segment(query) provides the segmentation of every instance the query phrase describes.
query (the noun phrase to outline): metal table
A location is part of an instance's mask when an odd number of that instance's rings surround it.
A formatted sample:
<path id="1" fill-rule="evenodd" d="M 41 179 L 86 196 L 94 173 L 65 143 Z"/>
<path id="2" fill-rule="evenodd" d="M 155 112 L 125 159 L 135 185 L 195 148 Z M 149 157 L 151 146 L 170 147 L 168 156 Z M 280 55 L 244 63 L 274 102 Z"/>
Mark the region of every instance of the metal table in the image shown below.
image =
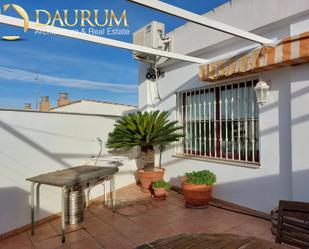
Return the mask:
<path id="1" fill-rule="evenodd" d="M 115 174 L 120 170 L 116 167 L 103 167 L 88 165 L 83 165 L 85 166 L 80 166 L 52 172 L 40 175 L 31 178 L 25 179 L 31 182 L 31 215 L 32 235 L 35 231 L 35 220 L 34 216 L 35 202 L 35 191 L 36 193 L 36 204 L 39 208 L 39 189 L 42 184 L 53 186 L 61 188 L 61 236 L 62 242 L 65 242 L 65 194 L 68 188 L 81 185 L 86 187 L 92 186 L 101 182 L 107 179 L 110 179 L 110 189 L 112 193 L 112 207 L 114 212 L 115 210 L 116 193 L 115 186 Z M 88 196 L 86 194 L 86 202 L 88 206 Z"/>

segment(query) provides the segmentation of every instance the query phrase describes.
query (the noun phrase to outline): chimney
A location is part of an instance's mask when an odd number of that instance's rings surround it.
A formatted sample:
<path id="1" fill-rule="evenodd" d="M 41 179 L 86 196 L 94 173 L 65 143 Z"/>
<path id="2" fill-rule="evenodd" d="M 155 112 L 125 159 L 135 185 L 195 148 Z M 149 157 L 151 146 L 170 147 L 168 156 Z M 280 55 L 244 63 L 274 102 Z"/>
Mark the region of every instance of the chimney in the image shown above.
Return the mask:
<path id="1" fill-rule="evenodd" d="M 68 98 L 68 93 L 59 93 L 59 98 L 57 102 L 57 107 L 59 107 L 67 105 L 71 102 L 70 101 Z"/>
<path id="2" fill-rule="evenodd" d="M 41 96 L 40 104 L 39 109 L 41 111 L 48 111 L 51 107 L 51 105 L 49 101 L 49 96 Z"/>
<path id="3" fill-rule="evenodd" d="M 31 103 L 25 103 L 24 106 L 24 110 L 32 110 L 32 107 Z"/>

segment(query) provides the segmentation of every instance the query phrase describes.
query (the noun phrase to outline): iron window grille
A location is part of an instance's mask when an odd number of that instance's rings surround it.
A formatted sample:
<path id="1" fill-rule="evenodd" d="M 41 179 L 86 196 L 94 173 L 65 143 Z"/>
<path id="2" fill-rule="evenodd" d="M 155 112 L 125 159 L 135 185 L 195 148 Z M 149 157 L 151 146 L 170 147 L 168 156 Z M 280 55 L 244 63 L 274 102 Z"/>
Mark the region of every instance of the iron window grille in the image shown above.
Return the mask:
<path id="1" fill-rule="evenodd" d="M 175 152 L 187 155 L 209 158 L 248 162 L 253 163 L 259 163 L 260 159 L 259 144 L 259 119 L 258 106 L 255 93 L 254 88 L 259 80 L 245 80 L 237 83 L 206 87 L 177 93 L 177 118 L 182 129 L 183 138 L 179 142 Z"/>

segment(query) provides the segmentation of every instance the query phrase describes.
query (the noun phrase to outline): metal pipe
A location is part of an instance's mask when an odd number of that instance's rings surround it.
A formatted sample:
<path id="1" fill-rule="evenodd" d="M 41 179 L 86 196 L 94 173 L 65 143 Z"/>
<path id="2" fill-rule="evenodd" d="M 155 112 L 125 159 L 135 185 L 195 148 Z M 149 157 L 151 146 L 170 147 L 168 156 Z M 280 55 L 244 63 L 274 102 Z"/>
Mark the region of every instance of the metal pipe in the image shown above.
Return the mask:
<path id="1" fill-rule="evenodd" d="M 65 199 L 66 191 L 66 187 L 62 187 L 61 194 L 61 238 L 63 244 L 65 241 Z"/>
<path id="2" fill-rule="evenodd" d="M 148 47 L 138 45 L 116 40 L 98 36 L 88 34 L 79 32 L 72 30 L 50 26 L 39 26 L 34 22 L 29 22 L 29 30 L 35 30 L 45 32 L 49 32 L 57 35 L 95 43 L 119 48 L 129 50 L 155 55 L 167 58 L 175 59 L 200 64 L 209 63 L 209 60 L 201 58 L 194 57 L 181 54 L 155 49 Z M 6 24 L 11 26 L 24 27 L 24 19 L 16 18 L 5 15 L 0 15 L 0 23 Z"/>
<path id="3" fill-rule="evenodd" d="M 34 235 L 35 231 L 34 213 L 34 193 L 35 185 L 34 181 L 31 185 L 31 234 Z"/>
<path id="4" fill-rule="evenodd" d="M 268 44 L 273 42 L 272 40 L 252 33 L 246 31 L 220 22 L 213 20 L 201 15 L 199 15 L 181 8 L 165 3 L 161 1 L 153 0 L 128 0 L 134 3 L 166 13 L 186 20 L 218 31 L 248 40 L 262 44 Z"/>
<path id="5" fill-rule="evenodd" d="M 110 182 L 111 184 L 112 200 L 112 206 L 113 212 L 115 212 L 116 202 L 116 196 L 115 181 L 115 175 L 113 175 Z"/>

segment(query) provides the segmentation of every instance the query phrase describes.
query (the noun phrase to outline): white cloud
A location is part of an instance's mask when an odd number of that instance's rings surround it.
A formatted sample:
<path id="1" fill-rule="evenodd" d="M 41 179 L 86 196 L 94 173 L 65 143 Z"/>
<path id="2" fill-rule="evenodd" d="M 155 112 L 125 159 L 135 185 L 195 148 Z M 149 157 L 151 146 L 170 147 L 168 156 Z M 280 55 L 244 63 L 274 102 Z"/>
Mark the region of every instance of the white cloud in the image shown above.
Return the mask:
<path id="1" fill-rule="evenodd" d="M 62 78 L 48 75 L 44 74 L 36 74 L 32 72 L 16 69 L 5 67 L 0 67 L 0 79 L 4 79 L 6 80 L 33 83 L 35 82 L 35 79 L 38 75 L 39 83 L 41 84 L 45 84 L 53 86 L 58 86 L 76 88 L 85 89 L 100 90 L 104 90 L 112 92 L 135 93 L 137 92 L 137 86 L 130 84 L 116 84 L 96 81 L 75 79 L 73 78 Z"/>

